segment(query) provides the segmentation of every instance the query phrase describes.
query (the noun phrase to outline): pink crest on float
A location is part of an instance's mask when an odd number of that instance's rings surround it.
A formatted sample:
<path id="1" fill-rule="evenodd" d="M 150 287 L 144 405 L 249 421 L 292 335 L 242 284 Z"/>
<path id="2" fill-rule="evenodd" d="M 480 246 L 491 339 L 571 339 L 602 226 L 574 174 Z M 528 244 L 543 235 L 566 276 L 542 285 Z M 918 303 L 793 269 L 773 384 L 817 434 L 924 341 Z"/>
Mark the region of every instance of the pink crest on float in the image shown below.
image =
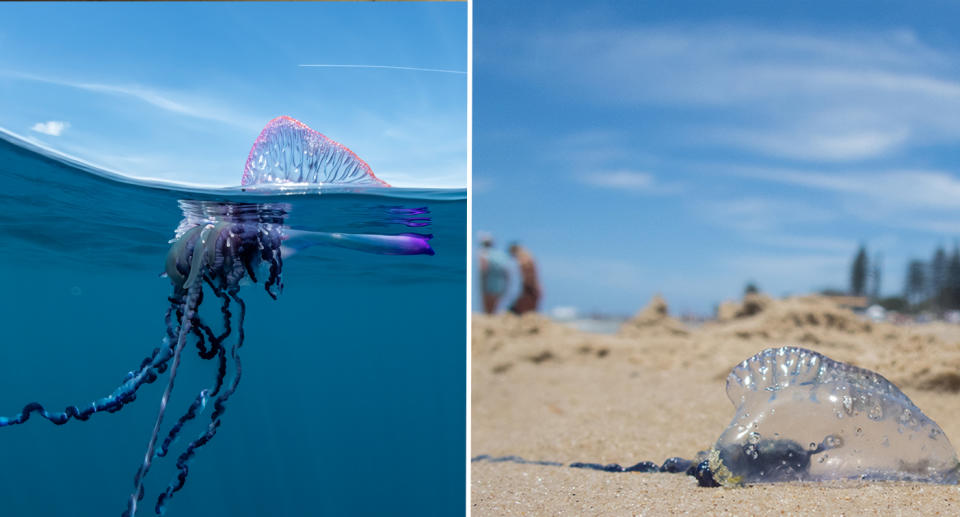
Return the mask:
<path id="1" fill-rule="evenodd" d="M 280 116 L 270 121 L 261 132 L 250 150 L 241 181 L 242 186 L 289 183 L 389 187 L 390 185 L 376 177 L 368 164 L 346 147 L 290 117 Z"/>

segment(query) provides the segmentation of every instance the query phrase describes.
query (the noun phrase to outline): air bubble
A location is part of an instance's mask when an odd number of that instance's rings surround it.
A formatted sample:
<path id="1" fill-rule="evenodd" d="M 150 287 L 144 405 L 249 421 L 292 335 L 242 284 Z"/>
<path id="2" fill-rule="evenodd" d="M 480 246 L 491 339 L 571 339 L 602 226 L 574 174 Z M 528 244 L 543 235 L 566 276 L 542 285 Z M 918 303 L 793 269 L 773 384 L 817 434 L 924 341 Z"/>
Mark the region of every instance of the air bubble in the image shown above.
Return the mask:
<path id="1" fill-rule="evenodd" d="M 828 435 L 824 440 L 824 446 L 831 449 L 843 447 L 844 443 L 843 439 L 839 436 L 835 435 Z"/>
<path id="2" fill-rule="evenodd" d="M 848 416 L 853 416 L 854 412 L 853 405 L 853 399 L 848 395 L 844 395 L 841 400 L 842 400 L 842 405 L 845 411 Z"/>

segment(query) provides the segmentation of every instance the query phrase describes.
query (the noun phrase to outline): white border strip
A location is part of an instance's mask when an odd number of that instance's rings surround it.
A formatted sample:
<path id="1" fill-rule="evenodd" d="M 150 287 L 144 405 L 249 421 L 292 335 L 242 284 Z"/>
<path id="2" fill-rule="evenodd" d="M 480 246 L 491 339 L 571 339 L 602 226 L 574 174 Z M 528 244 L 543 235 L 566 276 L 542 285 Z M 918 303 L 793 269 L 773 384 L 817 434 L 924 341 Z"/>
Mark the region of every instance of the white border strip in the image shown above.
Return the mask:
<path id="1" fill-rule="evenodd" d="M 466 456 L 465 460 L 466 476 L 466 498 L 465 515 L 470 515 L 471 505 L 471 400 L 472 387 L 471 376 L 471 364 L 472 344 L 471 337 L 472 271 L 473 229 L 472 216 L 472 193 L 473 135 L 472 131 L 473 83 L 473 14 L 474 0 L 468 0 L 467 8 L 468 12 L 467 21 L 468 25 L 467 40 L 467 199 L 466 239 L 467 251 L 466 277 L 467 281 L 466 296 L 466 421 Z"/>

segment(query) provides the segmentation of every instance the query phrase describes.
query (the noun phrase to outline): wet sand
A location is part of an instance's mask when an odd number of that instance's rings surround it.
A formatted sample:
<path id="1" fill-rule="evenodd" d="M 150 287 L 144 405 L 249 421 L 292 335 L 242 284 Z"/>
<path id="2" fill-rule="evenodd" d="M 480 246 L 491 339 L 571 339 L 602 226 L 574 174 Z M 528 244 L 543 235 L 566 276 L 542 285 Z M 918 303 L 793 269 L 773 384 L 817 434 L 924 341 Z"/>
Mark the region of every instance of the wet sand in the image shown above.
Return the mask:
<path id="1" fill-rule="evenodd" d="M 760 310 L 747 315 L 729 307 L 724 320 L 692 329 L 669 317 L 661 302 L 652 303 L 616 335 L 584 334 L 536 315 L 473 317 L 472 455 L 519 456 L 529 460 L 631 464 L 646 460 L 658 463 L 674 455 L 692 459 L 698 451 L 708 449 L 733 417 L 733 408 L 723 389 L 731 366 L 772 345 L 796 344 L 879 372 L 898 384 L 927 415 L 938 422 L 954 445 L 960 444 L 960 327 L 940 323 L 905 327 L 868 322 L 818 297 L 777 301 L 760 298 Z M 689 513 L 752 515 L 810 514 L 883 515 L 899 514 L 960 515 L 960 487 L 902 483 L 865 483 L 855 486 L 780 484 L 731 489 L 698 488 L 695 478 L 680 474 L 611 473 L 564 467 L 475 462 L 470 466 L 473 515 L 647 515 Z"/>

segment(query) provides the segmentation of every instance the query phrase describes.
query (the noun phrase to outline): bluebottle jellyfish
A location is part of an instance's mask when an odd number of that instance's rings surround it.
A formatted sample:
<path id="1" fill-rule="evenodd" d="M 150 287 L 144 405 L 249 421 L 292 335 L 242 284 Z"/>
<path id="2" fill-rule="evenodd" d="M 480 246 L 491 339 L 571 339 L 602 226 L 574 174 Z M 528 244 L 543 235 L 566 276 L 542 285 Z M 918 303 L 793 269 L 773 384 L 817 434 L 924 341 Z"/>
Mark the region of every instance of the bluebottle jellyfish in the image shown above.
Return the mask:
<path id="1" fill-rule="evenodd" d="M 341 247 L 373 253 L 398 255 L 435 254 L 429 243 L 433 235 L 410 233 L 395 235 L 332 233 L 292 229 L 285 225 L 289 204 L 277 203 L 270 204 L 183 200 L 179 203 L 184 214 L 167 253 L 163 275 L 170 280 L 172 290 L 165 316 L 166 332 L 161 343 L 112 393 L 87 404 L 70 406 L 61 411 L 53 411 L 36 402 L 28 403 L 16 416 L 0 417 L 0 428 L 26 423 L 34 413 L 60 426 L 74 420 L 86 421 L 96 413 L 120 411 L 124 406 L 135 401 L 139 389 L 166 374 L 167 381 L 143 459 L 134 476 L 134 486 L 123 515 L 134 517 L 144 496 L 144 481 L 155 459 L 167 456 L 180 434 L 212 402 L 213 410 L 198 435 L 188 443 L 176 459 L 177 475 L 159 495 L 153 509 L 163 515 L 172 496 L 184 487 L 192 459 L 217 433 L 229 400 L 236 391 L 242 376 L 241 349 L 244 344 L 245 301 L 240 295 L 241 285 L 261 283 L 268 296 L 276 300 L 283 288 L 283 258 L 311 246 L 324 245 Z M 280 117 L 269 122 L 252 147 L 244 172 L 242 185 L 267 188 L 271 185 L 294 183 L 389 187 L 370 172 L 370 167 L 348 149 L 288 117 Z M 200 358 L 215 363 L 214 382 L 198 391 L 188 409 L 163 433 L 164 418 L 180 365 L 191 342 Z M 218 301 L 221 320 L 216 329 L 200 316 L 200 306 L 211 294 Z M 424 224 L 426 209 L 414 209 L 412 226 Z M 395 218 L 400 208 L 385 211 Z"/>
<path id="2" fill-rule="evenodd" d="M 954 449 L 940 427 L 928 417 L 896 386 L 877 373 L 828 358 L 816 352 L 796 347 L 780 347 L 765 350 L 735 366 L 727 378 L 726 392 L 736 409 L 733 420 L 709 451 L 701 451 L 695 459 L 669 458 L 661 466 L 647 460 L 626 468 L 618 464 L 572 463 L 569 467 L 614 472 L 653 472 L 684 473 L 696 477 L 701 486 L 736 486 L 760 483 L 880 480 L 956 484 L 960 481 L 960 462 Z M 514 456 L 494 458 L 481 454 L 472 461 L 528 463 L 561 466 L 557 463 L 527 460 Z"/>
<path id="3" fill-rule="evenodd" d="M 813 351 L 794 347 L 783 347 L 764 351 L 736 366 L 727 378 L 727 395 L 736 408 L 735 416 L 709 453 L 708 464 L 716 482 L 723 485 L 792 481 L 867 480 L 896 480 L 956 484 L 960 473 L 960 463 L 952 446 L 940 427 L 928 417 L 896 386 L 877 373 L 833 360 Z"/>

